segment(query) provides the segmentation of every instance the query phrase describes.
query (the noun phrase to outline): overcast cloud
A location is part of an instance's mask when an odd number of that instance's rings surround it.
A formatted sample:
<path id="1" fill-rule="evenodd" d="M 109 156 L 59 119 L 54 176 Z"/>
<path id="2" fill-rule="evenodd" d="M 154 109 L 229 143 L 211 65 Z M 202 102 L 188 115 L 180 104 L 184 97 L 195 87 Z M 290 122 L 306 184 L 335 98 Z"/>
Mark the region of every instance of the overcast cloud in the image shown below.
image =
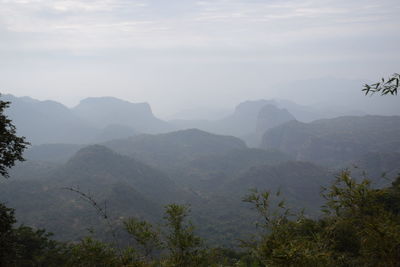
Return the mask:
<path id="1" fill-rule="evenodd" d="M 110 95 L 137 102 L 146 101 L 161 115 L 190 107 L 232 105 L 243 100 L 279 96 L 278 84 L 304 79 L 331 77 L 364 81 L 368 79 L 373 80 L 400 70 L 400 15 L 400 0 L 336 0 L 332 1 L 316 0 L 305 1 L 237 0 L 192 1 L 188 0 L 92 0 L 80 1 L 35 0 L 0 0 L 0 91 L 18 96 L 27 95 L 41 99 L 52 99 L 74 106 L 82 97 Z"/>

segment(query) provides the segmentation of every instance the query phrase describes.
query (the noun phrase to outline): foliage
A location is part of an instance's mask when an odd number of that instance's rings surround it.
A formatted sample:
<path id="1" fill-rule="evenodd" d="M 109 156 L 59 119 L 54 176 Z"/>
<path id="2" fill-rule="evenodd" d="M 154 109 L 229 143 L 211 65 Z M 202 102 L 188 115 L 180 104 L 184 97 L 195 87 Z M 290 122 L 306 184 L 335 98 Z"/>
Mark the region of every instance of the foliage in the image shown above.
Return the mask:
<path id="1" fill-rule="evenodd" d="M 2 101 L 0 99 L 0 175 L 8 178 L 8 168 L 14 166 L 15 162 L 24 160 L 22 154 L 24 150 L 29 144 L 24 137 L 18 137 L 16 133 L 16 127 L 12 123 L 12 122 L 4 113 L 5 109 L 9 107 L 10 102 Z"/>
<path id="2" fill-rule="evenodd" d="M 82 266 L 88 267 L 107 266 L 121 266 L 117 263 L 119 262 L 116 251 L 111 247 L 109 245 L 93 239 L 91 238 L 85 238 L 79 243 L 71 246 L 68 259 L 67 266 Z"/>
<path id="3" fill-rule="evenodd" d="M 5 266 L 7 262 L 9 262 L 11 255 L 15 255 L 16 250 L 15 245 L 12 226 L 16 221 L 14 215 L 14 210 L 10 208 L 7 208 L 4 204 L 0 203 L 0 266 Z"/>
<path id="4" fill-rule="evenodd" d="M 194 227 L 190 222 L 186 222 L 186 218 L 190 211 L 186 205 L 171 204 L 165 207 L 165 230 L 161 231 L 155 228 L 151 223 L 134 218 L 130 218 L 124 222 L 125 230 L 135 239 L 136 243 L 141 247 L 142 259 L 149 264 L 156 255 L 153 251 L 157 251 L 157 256 L 161 256 L 162 252 L 167 253 L 167 256 L 157 257 L 156 261 L 163 266 L 196 266 L 202 260 L 201 256 L 204 251 L 201 248 L 201 239 L 194 234 Z"/>
<path id="5" fill-rule="evenodd" d="M 287 209 L 282 206 L 284 212 L 277 215 L 270 215 L 269 198 L 270 194 L 254 192 L 245 200 L 254 205 L 264 220 L 264 226 L 268 231 L 261 236 L 260 240 L 254 240 L 250 242 L 244 242 L 244 246 L 248 248 L 252 256 L 257 260 L 259 265 L 276 266 L 396 266 L 400 259 L 400 217 L 398 208 L 400 189 L 400 177 L 390 188 L 378 189 L 373 189 L 370 182 L 366 180 L 358 182 L 353 179 L 348 171 L 343 171 L 336 180 L 324 193 L 326 204 L 323 209 L 325 215 L 317 220 L 307 218 L 300 213 L 296 216 L 288 215 Z"/>
<path id="6" fill-rule="evenodd" d="M 190 266 L 194 264 L 198 259 L 199 253 L 199 247 L 201 243 L 200 238 L 194 234 L 194 227 L 190 223 L 185 225 L 185 218 L 188 216 L 189 210 L 187 206 L 184 206 L 175 204 L 171 204 L 166 207 L 166 213 L 164 218 L 167 222 L 166 225 L 169 229 L 169 233 L 167 234 L 166 239 L 167 247 L 170 253 L 170 257 L 169 261 L 172 266 Z"/>
<path id="7" fill-rule="evenodd" d="M 161 248 L 162 244 L 160 239 L 160 235 L 159 231 L 155 230 L 153 225 L 146 221 L 135 219 L 137 218 L 128 218 L 124 223 L 125 228 L 128 233 L 135 239 L 136 243 L 142 247 L 142 251 L 146 259 L 153 256 L 154 250 L 158 250 Z"/>
<path id="8" fill-rule="evenodd" d="M 79 243 L 65 244 L 52 241 L 49 234 L 42 230 L 36 230 L 23 226 L 16 228 L 11 227 L 15 222 L 14 211 L 2 205 L 0 210 L 1 220 L 1 264 L 8 266 L 133 266 L 141 267 L 156 266 L 396 266 L 400 260 L 400 177 L 388 188 L 374 189 L 369 180 L 355 181 L 350 172 L 344 171 L 336 179 L 332 185 L 326 188 L 323 194 L 326 202 L 322 209 L 324 215 L 318 219 L 307 218 L 302 212 L 295 213 L 286 207 L 285 201 L 275 201 L 281 199 L 281 193 L 274 194 L 254 190 L 243 200 L 253 205 L 261 219 L 257 223 L 260 235 L 241 242 L 245 250 L 237 251 L 219 248 L 206 248 L 196 235 L 194 226 L 187 220 L 190 210 L 188 206 L 173 204 L 166 206 L 163 229 L 159 229 L 148 222 L 134 218 L 127 219 L 124 223 L 125 229 L 133 238 L 135 243 L 122 248 L 118 246 L 89 238 L 84 238 Z"/>
<path id="9" fill-rule="evenodd" d="M 377 93 L 378 92 L 382 94 L 380 95 L 389 95 L 387 94 L 393 95 L 397 95 L 397 91 L 399 87 L 400 75 L 400 74 L 396 73 L 395 72 L 392 76 L 387 79 L 382 78 L 380 82 L 377 82 L 373 84 L 365 84 L 362 90 L 363 91 L 364 91 L 366 95 L 371 94 Z"/>
<path id="10" fill-rule="evenodd" d="M 14 215 L 14 210 L 0 203 L 0 266 L 60 266 L 66 259 L 64 244 L 55 241 L 50 239 L 51 235 L 44 230 L 36 230 L 30 227 L 24 226 L 20 226 L 14 229 L 13 225 L 16 221 Z"/>

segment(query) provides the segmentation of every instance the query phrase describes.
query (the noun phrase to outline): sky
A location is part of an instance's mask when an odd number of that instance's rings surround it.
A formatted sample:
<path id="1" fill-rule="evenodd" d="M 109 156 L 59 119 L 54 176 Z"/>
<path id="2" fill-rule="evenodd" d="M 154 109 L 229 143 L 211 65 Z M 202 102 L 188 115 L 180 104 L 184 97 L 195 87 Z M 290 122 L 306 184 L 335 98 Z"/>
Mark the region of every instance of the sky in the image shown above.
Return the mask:
<path id="1" fill-rule="evenodd" d="M 232 106 L 244 100 L 277 97 L 286 97 L 296 101 L 311 102 L 316 100 L 311 97 L 296 98 L 297 88 L 288 88 L 287 84 L 317 79 L 340 79 L 352 85 L 375 80 L 400 71 L 400 1 L 396 0 L 203 0 L 85 0 L 0 0 L 0 92 L 43 99 L 51 99 L 73 107 L 83 98 L 91 96 L 113 96 L 135 102 L 149 102 L 157 115 L 165 116 L 184 109 L 204 107 L 212 109 L 221 109 Z"/>

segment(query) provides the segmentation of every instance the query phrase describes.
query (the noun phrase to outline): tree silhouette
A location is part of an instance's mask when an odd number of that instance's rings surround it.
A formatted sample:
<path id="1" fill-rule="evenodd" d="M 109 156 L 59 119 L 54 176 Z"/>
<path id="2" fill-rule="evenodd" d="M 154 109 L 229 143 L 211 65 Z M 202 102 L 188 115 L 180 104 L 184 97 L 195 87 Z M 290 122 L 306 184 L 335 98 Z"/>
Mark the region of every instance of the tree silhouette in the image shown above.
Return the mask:
<path id="1" fill-rule="evenodd" d="M 16 131 L 16 127 L 12 123 L 12 122 L 4 113 L 6 108 L 9 108 L 10 102 L 0 100 L 0 175 L 4 177 L 8 177 L 8 169 L 13 166 L 14 166 L 16 161 L 24 161 L 22 154 L 25 149 L 29 144 L 25 139 L 25 137 L 21 137 L 17 136 Z"/>

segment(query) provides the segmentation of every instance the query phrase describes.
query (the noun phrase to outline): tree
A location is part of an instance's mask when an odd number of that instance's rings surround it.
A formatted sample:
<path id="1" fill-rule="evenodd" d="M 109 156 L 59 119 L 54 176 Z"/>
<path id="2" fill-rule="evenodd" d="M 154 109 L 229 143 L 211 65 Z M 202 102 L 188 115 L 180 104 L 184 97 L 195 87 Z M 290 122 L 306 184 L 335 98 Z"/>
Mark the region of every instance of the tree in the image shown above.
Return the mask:
<path id="1" fill-rule="evenodd" d="M 392 76 L 387 79 L 382 78 L 380 82 L 377 82 L 373 84 L 365 84 L 362 90 L 363 91 L 364 91 L 366 95 L 371 94 L 371 95 L 380 91 L 381 95 L 387 95 L 389 94 L 392 95 L 397 95 L 397 90 L 399 89 L 400 83 L 400 74 L 396 73 L 395 72 Z"/>
<path id="2" fill-rule="evenodd" d="M 5 266 L 9 263 L 12 258 L 15 258 L 16 254 L 16 247 L 14 235 L 12 226 L 16 222 L 13 209 L 7 207 L 0 202 L 0 266 Z"/>
<path id="3" fill-rule="evenodd" d="M 134 218 L 130 218 L 124 222 L 125 229 L 135 240 L 136 244 L 142 248 L 138 252 L 143 255 L 138 257 L 139 261 L 144 264 L 149 264 L 153 263 L 157 266 L 174 266 L 178 267 L 195 266 L 211 266 L 206 263 L 207 256 L 205 256 L 206 252 L 202 247 L 201 239 L 194 234 L 194 226 L 186 220 L 190 210 L 188 206 L 175 204 L 170 204 L 165 207 L 165 214 L 164 218 L 166 222 L 164 226 L 166 227 L 165 231 L 160 231 L 154 227 L 151 223 Z M 166 257 L 162 257 L 157 260 L 153 258 L 154 254 L 161 256 L 164 252 L 168 252 Z M 155 250 L 159 253 L 154 253 Z"/>
<path id="4" fill-rule="evenodd" d="M 4 113 L 6 108 L 9 108 L 10 102 L 0 100 L 0 175 L 4 177 L 8 177 L 8 169 L 14 165 L 16 161 L 23 161 L 24 159 L 22 155 L 23 152 L 29 144 L 25 139 L 25 137 L 21 137 L 17 136 L 16 131 L 16 127 L 12 123 L 12 122 Z"/>
<path id="5" fill-rule="evenodd" d="M 35 229 L 22 225 L 16 228 L 12 227 L 16 222 L 14 213 L 14 209 L 6 207 L 6 206 L 0 203 L 0 266 L 60 266 L 66 260 L 65 245 L 49 238 L 53 235 L 41 229 Z"/>
<path id="6" fill-rule="evenodd" d="M 119 262 L 119 258 L 115 249 L 108 244 L 95 240 L 91 238 L 87 237 L 82 240 L 77 244 L 72 244 L 68 253 L 68 258 L 66 262 L 59 266 L 86 266 L 90 267 L 101 266 L 108 266 L 112 267 L 123 266 Z"/>
<path id="7" fill-rule="evenodd" d="M 189 213 L 189 209 L 187 206 L 174 204 L 166 205 L 166 213 L 164 218 L 167 222 L 166 225 L 169 229 L 169 233 L 166 237 L 167 248 L 170 252 L 170 260 L 172 266 L 196 266 L 195 262 L 198 260 L 199 253 L 199 249 L 201 242 L 200 238 L 194 234 L 194 227 L 189 223 L 185 223 L 185 220 Z"/>
<path id="8" fill-rule="evenodd" d="M 128 220 L 124 221 L 124 225 L 127 232 L 132 236 L 133 236 L 137 244 L 141 246 L 144 254 L 145 259 L 151 259 L 153 254 L 154 250 L 160 250 L 162 245 L 158 231 L 154 229 L 154 226 L 150 223 L 146 221 L 140 220 L 136 218 L 129 218 Z"/>

